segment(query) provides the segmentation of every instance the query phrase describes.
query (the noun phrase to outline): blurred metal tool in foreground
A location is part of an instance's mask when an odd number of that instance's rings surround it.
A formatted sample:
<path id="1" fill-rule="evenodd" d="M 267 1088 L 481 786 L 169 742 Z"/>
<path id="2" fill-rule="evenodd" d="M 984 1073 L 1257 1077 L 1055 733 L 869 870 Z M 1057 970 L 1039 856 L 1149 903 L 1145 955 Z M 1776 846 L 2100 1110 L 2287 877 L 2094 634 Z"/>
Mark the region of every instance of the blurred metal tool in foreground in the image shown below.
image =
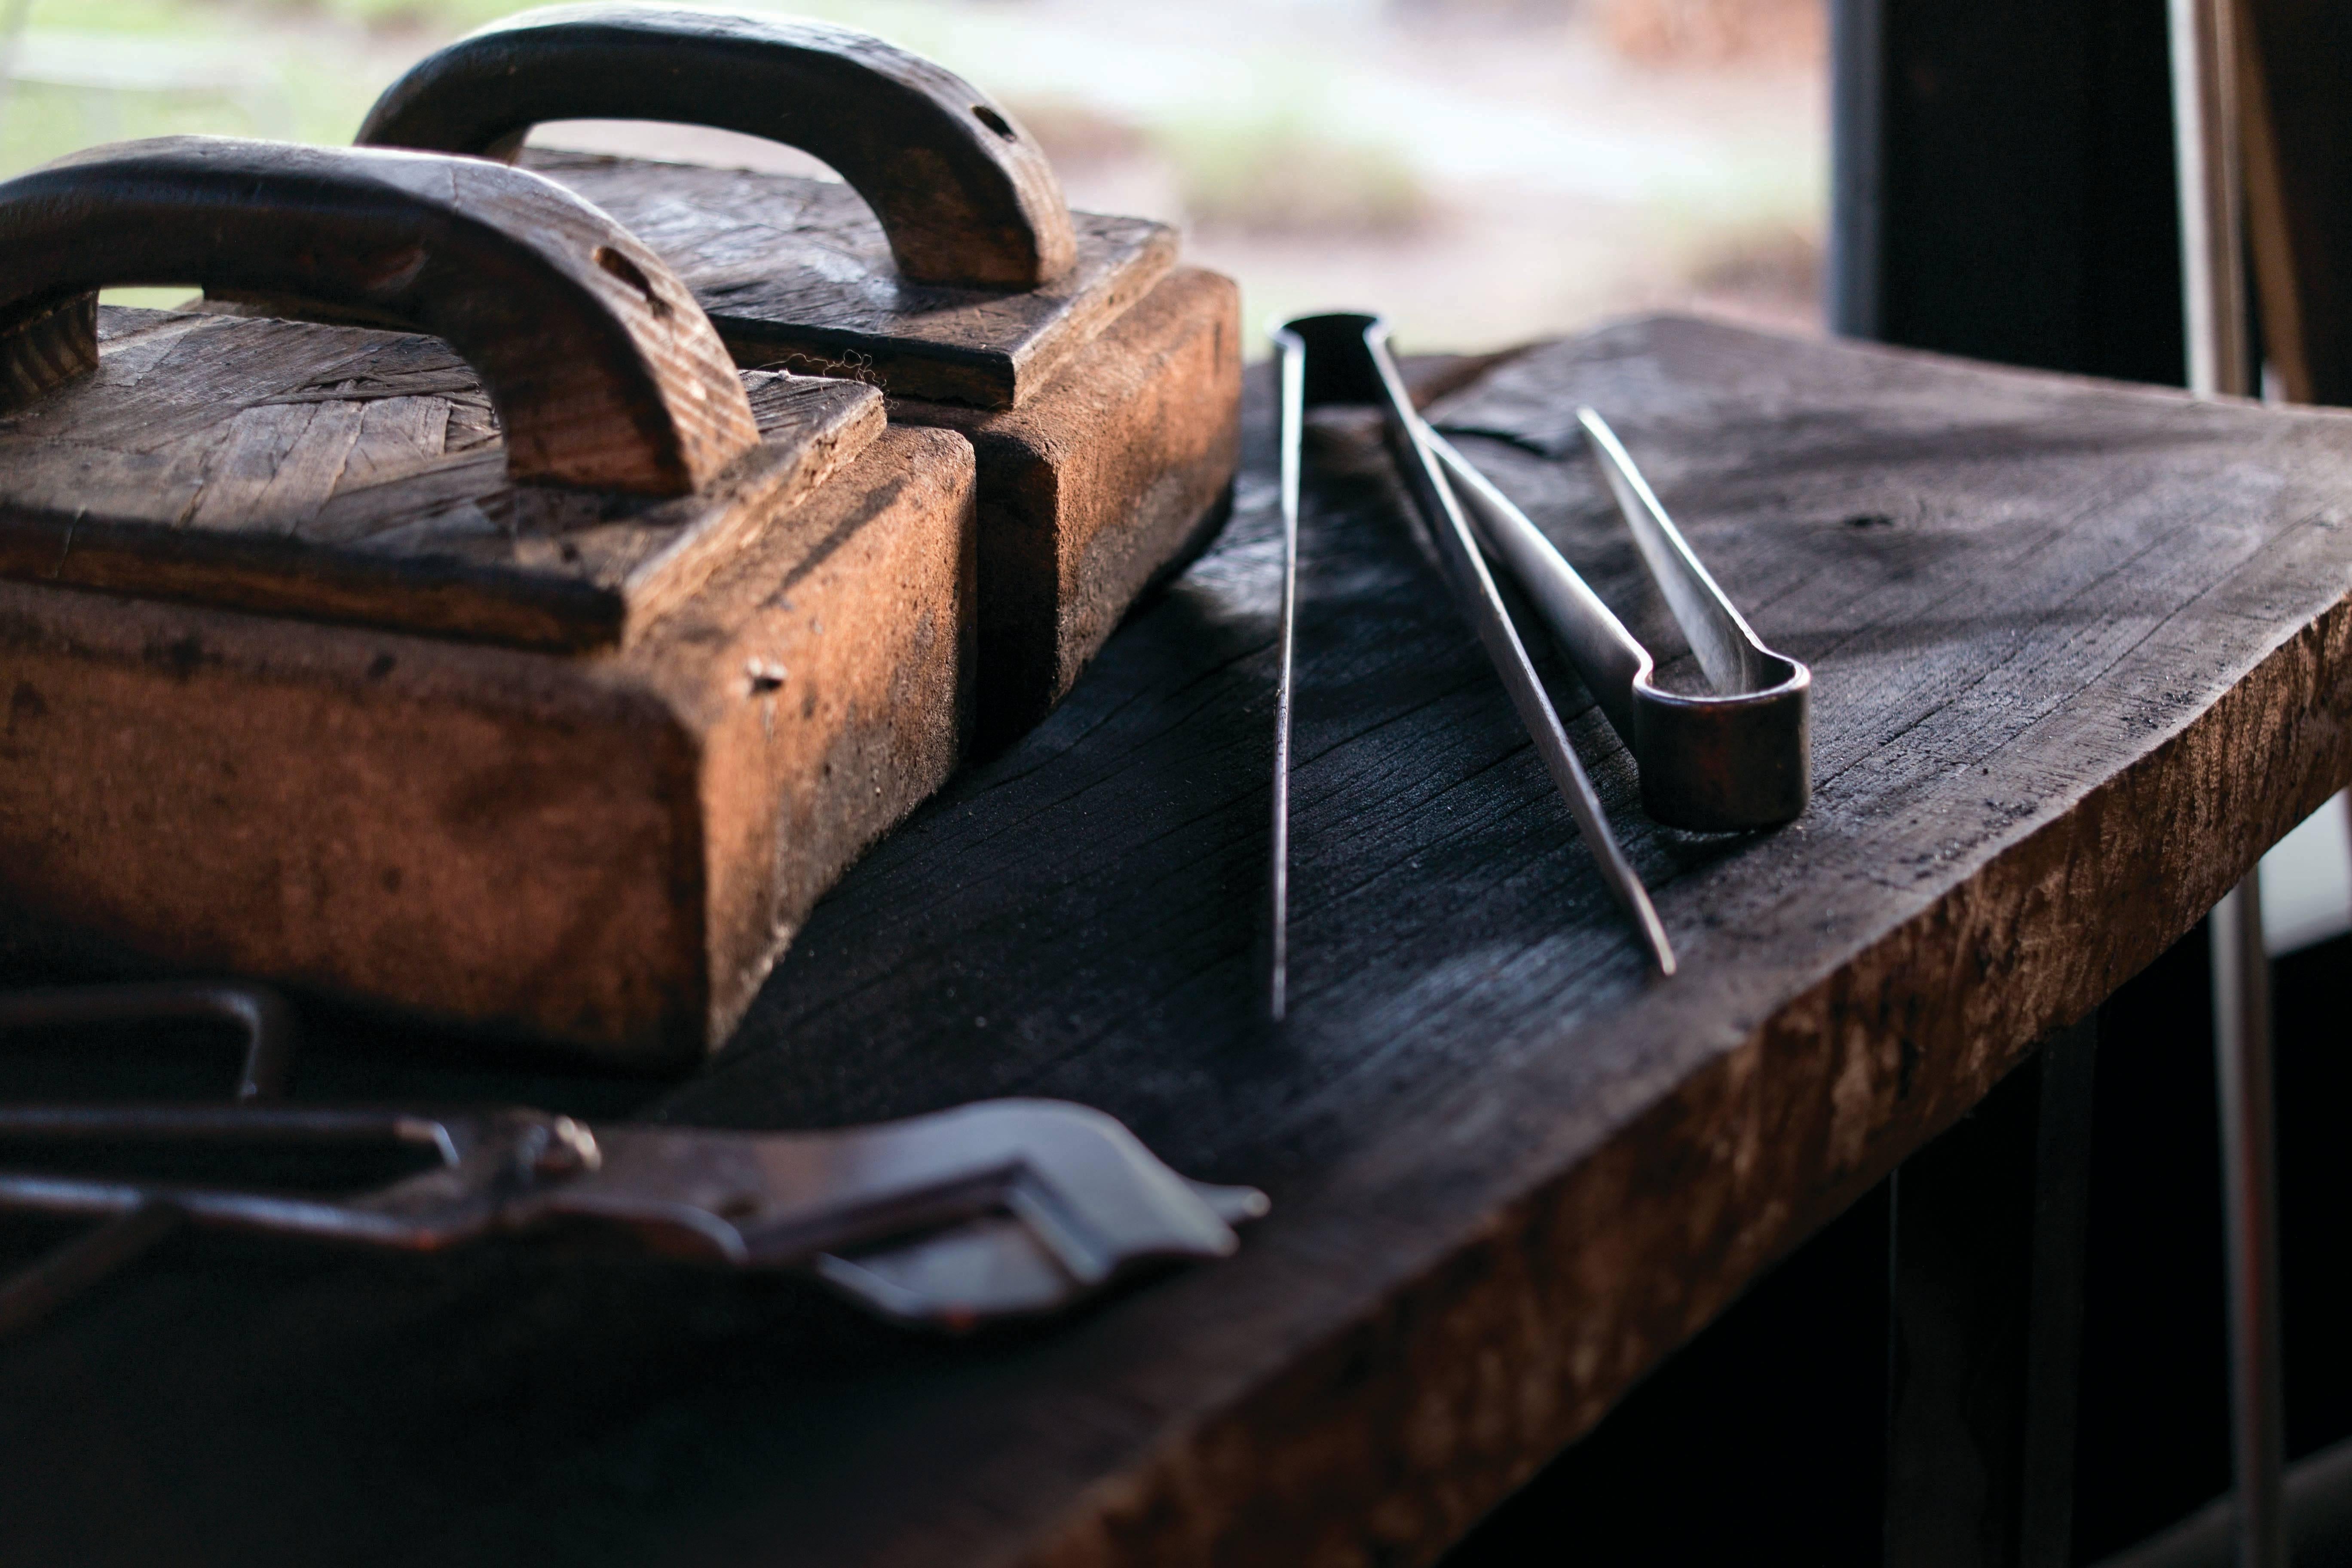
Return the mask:
<path id="1" fill-rule="evenodd" d="M 1776 826 L 1801 816 L 1810 800 L 1809 669 L 1763 644 L 1696 557 L 1605 421 L 1589 406 L 1578 411 L 1590 450 L 1657 586 L 1713 690 L 1705 694 L 1671 692 L 1655 682 L 1655 661 L 1526 515 L 1440 434 L 1428 438 L 1485 544 L 1526 594 L 1638 763 L 1645 813 L 1664 824 L 1695 831 L 1739 831 Z"/>
<path id="2" fill-rule="evenodd" d="M 111 1161 L 136 1148 L 200 1148 L 236 1152 L 409 1149 L 429 1168 L 373 1190 L 335 1196 L 82 1174 L 0 1171 L 0 1211 L 96 1218 L 107 1224 L 0 1288 L 25 1304 L 9 1326 L 26 1326 L 179 1224 L 422 1253 L 503 1237 L 545 1236 L 574 1256 L 659 1258 L 757 1270 L 803 1269 L 871 1311 L 895 1321 L 952 1331 L 1063 1310 L 1150 1261 L 1225 1257 L 1238 1246 L 1232 1227 L 1267 1211 L 1257 1190 L 1192 1183 L 1171 1173 L 1113 1117 L 1066 1102 L 1003 1099 L 877 1126 L 817 1132 L 747 1132 L 584 1122 L 528 1108 L 437 1112 L 393 1108 L 107 1104 L 0 1106 L 0 1142 L 101 1145 Z"/>
<path id="3" fill-rule="evenodd" d="M 1268 994 L 1271 1016 L 1280 1020 L 1286 1007 L 1287 775 L 1292 687 L 1291 629 L 1294 616 L 1299 475 L 1305 409 L 1324 405 L 1368 405 L 1381 410 L 1396 462 L 1459 607 L 1478 636 L 1616 900 L 1633 922 L 1658 971 L 1674 973 L 1675 958 L 1649 896 L 1613 837 L 1599 802 L 1506 610 L 1435 450 L 1435 435 L 1414 411 L 1387 346 L 1388 324 L 1376 315 L 1340 313 L 1293 318 L 1273 333 L 1282 359 L 1281 452 L 1285 538 L 1285 563 L 1274 790 L 1273 860 L 1270 880 L 1273 926 Z"/>

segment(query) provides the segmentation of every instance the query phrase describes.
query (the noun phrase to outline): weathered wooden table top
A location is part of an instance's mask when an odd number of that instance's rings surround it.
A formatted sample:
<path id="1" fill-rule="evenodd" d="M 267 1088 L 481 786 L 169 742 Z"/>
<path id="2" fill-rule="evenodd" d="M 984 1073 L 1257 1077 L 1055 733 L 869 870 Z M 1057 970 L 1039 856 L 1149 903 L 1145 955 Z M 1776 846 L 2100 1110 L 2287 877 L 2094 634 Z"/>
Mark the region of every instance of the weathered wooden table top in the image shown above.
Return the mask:
<path id="1" fill-rule="evenodd" d="M 1009 754 L 971 772 L 871 855 L 820 909 L 728 1051 L 651 1113 L 740 1127 L 847 1123 L 1006 1093 L 1064 1096 L 1108 1108 L 1187 1174 L 1264 1185 L 1276 1204 L 1232 1261 L 1165 1275 L 1055 1329 L 954 1343 L 894 1335 L 797 1285 L 488 1258 L 397 1265 L 192 1237 L 0 1354 L 0 1538 L 11 1561 L 936 1563 L 1424 1563 L 1799 1240 L 1967 1108 L 2049 1027 L 2080 1016 L 2183 931 L 2287 827 L 2352 775 L 2352 422 L 1667 320 L 1627 323 L 1517 360 L 1435 416 L 1522 439 L 1465 443 L 1622 604 L 1637 582 L 1634 557 L 1565 433 L 1575 400 L 1601 406 L 1763 637 L 1814 667 L 1817 800 L 1801 823 L 1774 835 L 1702 839 L 1645 824 L 1623 752 L 1570 679 L 1556 689 L 1685 964 L 1672 982 L 1648 979 L 1506 700 L 1411 537 L 1366 431 L 1328 428 L 1303 548 L 1291 1026 L 1255 1025 L 1276 548 L 1263 416 L 1234 523 L 1213 551 L 1126 626 L 1058 714 Z M 390 1063 L 328 1047 L 306 1093 L 410 1093 L 458 1079 L 425 1059 Z M 588 1106 L 627 1091 L 538 1082 L 529 1091 Z"/>

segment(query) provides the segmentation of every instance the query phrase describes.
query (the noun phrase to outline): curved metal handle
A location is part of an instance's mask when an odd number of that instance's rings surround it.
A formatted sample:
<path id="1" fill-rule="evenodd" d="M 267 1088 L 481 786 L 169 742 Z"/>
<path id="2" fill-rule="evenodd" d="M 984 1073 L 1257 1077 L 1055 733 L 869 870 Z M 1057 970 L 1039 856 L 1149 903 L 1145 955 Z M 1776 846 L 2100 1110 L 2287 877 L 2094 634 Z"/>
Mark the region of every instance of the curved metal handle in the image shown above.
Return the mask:
<path id="1" fill-rule="evenodd" d="M 825 160 L 876 211 L 902 276 L 919 282 L 1028 289 L 1046 283 L 1073 266 L 1076 250 L 1066 202 L 1045 155 L 1001 107 L 955 74 L 872 36 L 820 22 L 699 13 L 637 4 L 547 6 L 497 22 L 425 58 L 383 93 L 362 123 L 359 142 L 511 159 L 534 123 L 574 118 L 658 120 L 735 131 L 800 148 Z"/>
<path id="2" fill-rule="evenodd" d="M 212 137 L 173 137 L 110 144 L 70 156 L 0 184 L 0 399 L 19 405 L 97 366 L 93 291 L 108 285 L 195 285 L 232 298 L 243 293 L 365 315 L 442 337 L 480 376 L 503 426 L 509 472 L 517 480 L 657 495 L 691 493 L 758 442 L 758 426 L 727 352 L 688 289 L 654 254 L 602 212 L 547 179 L 494 163 L 378 150 L 330 149 Z"/>

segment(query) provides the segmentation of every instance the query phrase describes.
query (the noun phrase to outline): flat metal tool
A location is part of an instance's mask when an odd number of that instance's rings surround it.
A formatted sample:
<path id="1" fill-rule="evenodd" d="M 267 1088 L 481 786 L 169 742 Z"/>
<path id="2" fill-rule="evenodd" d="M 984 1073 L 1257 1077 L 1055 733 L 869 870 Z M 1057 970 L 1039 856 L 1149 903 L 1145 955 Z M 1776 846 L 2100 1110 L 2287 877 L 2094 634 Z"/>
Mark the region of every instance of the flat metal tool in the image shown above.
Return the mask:
<path id="1" fill-rule="evenodd" d="M 1285 540 L 1281 662 L 1278 677 L 1271 891 L 1273 934 L 1268 994 L 1273 1017 L 1283 1017 L 1286 1001 L 1287 777 L 1292 685 L 1291 634 L 1296 591 L 1298 488 L 1306 409 L 1327 405 L 1369 405 L 1382 411 L 1391 450 L 1459 608 L 1475 628 L 1610 889 L 1662 973 L 1675 973 L 1675 958 L 1649 896 L 1612 835 L 1600 804 L 1510 619 L 1437 457 L 1435 435 L 1415 412 L 1388 348 L 1386 321 L 1369 314 L 1334 313 L 1293 318 L 1272 333 L 1282 359 L 1281 454 Z"/>
<path id="2" fill-rule="evenodd" d="M 1700 563 L 1605 421 L 1589 406 L 1577 411 L 1589 450 L 1633 536 L 1637 548 L 1713 690 L 1706 695 L 1673 692 L 1656 684 L 1655 661 L 1527 516 L 1443 436 L 1431 431 L 1429 441 L 1483 542 L 1529 599 L 1637 762 L 1645 812 L 1665 825 L 1699 831 L 1736 831 L 1776 826 L 1800 816 L 1810 800 L 1810 670 L 1801 663 L 1768 648 Z"/>
<path id="3" fill-rule="evenodd" d="M 0 995 L 0 1031 L 187 1020 L 213 1020 L 235 1025 L 244 1037 L 245 1049 L 233 1100 L 240 1105 L 277 1100 L 282 1094 L 289 1076 L 294 1033 L 290 1010 L 279 996 L 266 988 L 231 983 L 194 981 L 37 989 Z M 28 1330 L 94 1284 L 134 1261 L 181 1227 L 184 1215 L 168 1203 L 150 1201 L 132 1205 L 0 1282 L 0 1340 Z"/>
<path id="4" fill-rule="evenodd" d="M 410 1149 L 430 1168 L 368 1192 L 331 1196 L 71 1173 L 0 1170 L 0 1211 L 89 1217 L 118 1226 L 137 1216 L 163 1215 L 179 1224 L 418 1253 L 532 1234 L 562 1242 L 572 1255 L 656 1258 L 760 1270 L 803 1269 L 867 1310 L 894 1321 L 953 1331 L 1064 1310 L 1151 1261 L 1225 1257 L 1238 1246 L 1233 1226 L 1267 1212 L 1256 1189 L 1192 1183 L 1167 1169 L 1116 1119 L 1080 1105 L 1002 1099 L 887 1124 L 818 1132 L 742 1132 L 629 1124 L 593 1125 L 538 1110 L 429 1110 L 235 1104 L 0 1106 L 0 1142 L 100 1145 L 115 1160 L 134 1147 L 194 1146 L 233 1151 Z M 69 1283 L 84 1288 L 99 1276 L 83 1269 Z"/>

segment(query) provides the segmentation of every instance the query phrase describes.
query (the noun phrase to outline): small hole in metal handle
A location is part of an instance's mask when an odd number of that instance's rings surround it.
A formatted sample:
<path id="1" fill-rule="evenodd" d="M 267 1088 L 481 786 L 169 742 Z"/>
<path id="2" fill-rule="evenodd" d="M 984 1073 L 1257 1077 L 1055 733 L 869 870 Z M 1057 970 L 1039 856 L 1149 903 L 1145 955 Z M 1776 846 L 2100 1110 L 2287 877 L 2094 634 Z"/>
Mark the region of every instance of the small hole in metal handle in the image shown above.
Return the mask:
<path id="1" fill-rule="evenodd" d="M 1008 141 L 1018 141 L 1019 133 L 1003 115 L 987 105 L 973 105 L 972 111 L 980 121 L 999 135 Z"/>

